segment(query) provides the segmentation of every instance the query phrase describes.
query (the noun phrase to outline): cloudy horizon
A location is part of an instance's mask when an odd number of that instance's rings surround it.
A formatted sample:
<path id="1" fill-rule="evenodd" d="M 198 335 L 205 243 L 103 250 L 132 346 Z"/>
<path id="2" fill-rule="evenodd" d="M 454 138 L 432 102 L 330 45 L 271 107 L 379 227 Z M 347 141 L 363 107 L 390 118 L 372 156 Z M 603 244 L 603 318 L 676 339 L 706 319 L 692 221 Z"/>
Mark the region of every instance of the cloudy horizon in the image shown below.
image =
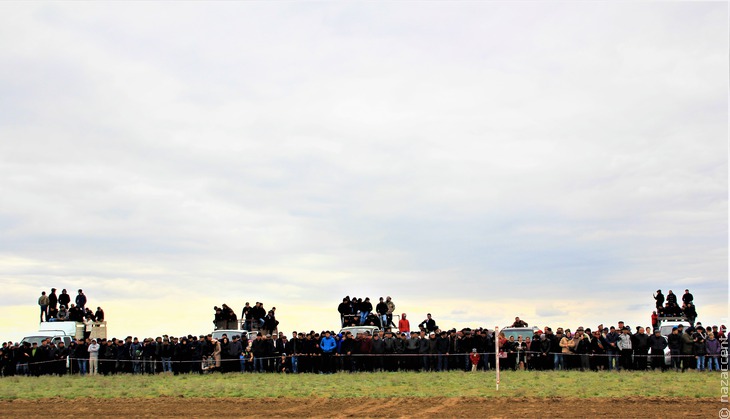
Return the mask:
<path id="1" fill-rule="evenodd" d="M 518 315 L 537 327 L 626 323 L 648 325 L 656 288 L 693 291 L 702 323 L 728 323 L 728 4 L 719 3 L 587 3 L 357 2 L 135 3 L 11 2 L 0 5 L 0 139 L 0 278 L 6 289 L 1 299 L 0 339 L 17 339 L 36 328 L 40 291 L 84 288 L 92 306 L 105 308 L 111 336 L 209 333 L 215 305 L 227 304 L 239 313 L 245 301 L 275 306 L 283 331 L 337 329 L 337 305 L 345 295 L 375 298 L 390 295 L 415 326 L 430 311 L 441 327 L 502 326 Z"/>

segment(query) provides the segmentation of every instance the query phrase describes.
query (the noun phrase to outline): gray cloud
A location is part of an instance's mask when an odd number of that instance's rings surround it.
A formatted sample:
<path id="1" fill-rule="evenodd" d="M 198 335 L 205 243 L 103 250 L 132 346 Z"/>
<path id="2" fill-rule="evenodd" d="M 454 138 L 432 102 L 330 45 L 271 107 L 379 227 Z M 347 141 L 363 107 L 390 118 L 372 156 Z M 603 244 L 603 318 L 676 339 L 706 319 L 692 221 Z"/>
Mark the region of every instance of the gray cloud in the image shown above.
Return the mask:
<path id="1" fill-rule="evenodd" d="M 335 306 L 342 295 L 398 294 L 404 305 L 437 307 L 440 297 L 471 302 L 528 295 L 557 300 L 579 293 L 589 300 L 629 287 L 638 291 L 626 310 L 642 317 L 643 290 L 690 282 L 712 316 L 726 315 L 727 275 L 727 28 L 723 5 L 713 3 L 517 5 L 495 4 L 283 4 L 243 3 L 207 5 L 121 4 L 72 6 L 64 3 L 12 4 L 0 20 L 0 119 L 0 256 L 30 261 L 22 267 L 0 265 L 0 276 L 18 281 L 5 305 L 35 298 L 31 287 L 49 287 L 49 278 L 96 284 L 98 296 L 111 301 L 133 295 L 155 300 L 163 289 L 183 293 L 211 281 L 221 296 L 261 293 L 284 304 L 306 301 Z M 537 316 L 551 317 L 553 310 L 534 305 Z"/>

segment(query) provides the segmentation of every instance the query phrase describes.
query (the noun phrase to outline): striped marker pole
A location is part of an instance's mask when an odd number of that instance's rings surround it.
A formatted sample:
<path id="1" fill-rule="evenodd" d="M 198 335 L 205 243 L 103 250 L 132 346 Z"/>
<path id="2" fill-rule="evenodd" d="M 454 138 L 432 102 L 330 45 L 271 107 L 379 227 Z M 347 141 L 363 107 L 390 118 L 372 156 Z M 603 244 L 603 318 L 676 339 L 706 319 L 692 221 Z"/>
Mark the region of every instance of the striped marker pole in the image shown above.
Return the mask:
<path id="1" fill-rule="evenodd" d="M 500 379 L 500 368 L 499 345 L 499 339 L 498 328 L 496 325 L 494 329 L 495 352 L 495 357 L 496 379 L 496 390 L 499 391 Z"/>

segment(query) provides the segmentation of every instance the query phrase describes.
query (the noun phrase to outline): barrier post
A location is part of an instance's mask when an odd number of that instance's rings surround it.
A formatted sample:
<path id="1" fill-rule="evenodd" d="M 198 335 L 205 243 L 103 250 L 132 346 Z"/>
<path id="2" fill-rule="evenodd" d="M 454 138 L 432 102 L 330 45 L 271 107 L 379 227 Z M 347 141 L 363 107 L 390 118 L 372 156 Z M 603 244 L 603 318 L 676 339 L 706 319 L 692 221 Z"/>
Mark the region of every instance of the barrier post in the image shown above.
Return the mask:
<path id="1" fill-rule="evenodd" d="M 499 346 L 499 339 L 498 328 L 496 325 L 494 329 L 495 352 L 495 358 L 496 380 L 496 390 L 499 391 L 500 379 L 500 369 Z"/>

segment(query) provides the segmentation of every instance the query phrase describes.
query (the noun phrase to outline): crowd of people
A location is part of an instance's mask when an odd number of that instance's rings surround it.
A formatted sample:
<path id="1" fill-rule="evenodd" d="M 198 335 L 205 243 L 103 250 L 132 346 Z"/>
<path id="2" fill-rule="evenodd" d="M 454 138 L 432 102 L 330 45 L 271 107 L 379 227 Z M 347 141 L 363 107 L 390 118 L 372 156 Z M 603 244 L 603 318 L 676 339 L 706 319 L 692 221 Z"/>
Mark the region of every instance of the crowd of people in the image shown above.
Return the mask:
<path id="1" fill-rule="evenodd" d="M 665 297 L 660 288 L 653 296 L 656 304 L 656 309 L 652 314 L 652 323 L 656 327 L 660 318 L 672 317 L 673 318 L 686 318 L 689 323 L 693 326 L 697 317 L 697 313 L 693 296 L 687 288 L 681 298 L 682 302 L 681 307 L 678 303 L 677 296 L 670 289 Z"/>
<path id="2" fill-rule="evenodd" d="M 498 357 L 502 369 L 523 370 L 578 370 L 583 371 L 668 369 L 705 371 L 719 370 L 722 342 L 726 341 L 725 326 L 676 328 L 665 340 L 657 331 L 648 334 L 642 326 L 633 331 L 620 321 L 618 326 L 604 327 L 600 324 L 594 331 L 580 327 L 573 331 L 559 327 L 554 333 L 550 327 L 535 330 L 532 337 L 507 337 L 498 330 L 496 347 L 494 332 L 484 328 L 455 330 L 445 330 L 398 332 L 388 329 L 372 334 L 366 332 L 337 334 L 332 331 L 314 332 L 293 332 L 289 339 L 283 332 L 275 335 L 260 332 L 249 342 L 238 334 L 215 339 L 210 335 L 173 337 L 165 336 L 140 340 L 129 336 L 124 339 L 79 339 L 66 346 L 61 342 L 54 343 L 47 339 L 38 344 L 4 342 L 0 354 L 0 370 L 3 376 L 9 375 L 154 373 L 255 372 L 320 373 L 369 371 L 476 371 L 493 369 Z M 668 345 L 671 355 L 671 365 L 666 365 L 664 351 Z"/>
<path id="3" fill-rule="evenodd" d="M 79 289 L 74 301 L 76 302 L 71 304 L 71 298 L 66 289 L 62 289 L 61 294 L 56 294 L 56 288 L 51 288 L 49 295 L 43 290 L 38 300 L 38 304 L 40 308 L 40 322 L 70 321 L 79 322 L 103 322 L 105 318 L 103 310 L 99 307 L 93 312 L 87 305 L 87 298 L 82 289 Z"/>
<path id="4" fill-rule="evenodd" d="M 225 304 L 215 308 L 215 329 L 235 331 L 216 340 L 212 335 L 165 336 L 140 340 L 131 336 L 121 339 L 76 339 L 66 346 L 64 342 L 46 339 L 38 343 L 3 343 L 0 352 L 0 373 L 4 376 L 18 375 L 111 374 L 239 372 L 319 373 L 393 371 L 484 371 L 493 369 L 499 360 L 502 369 L 521 370 L 547 370 L 614 371 L 639 370 L 711 371 L 720 369 L 720 357 L 727 338 L 725 325 L 705 328 L 699 323 L 686 327 L 680 325 L 664 338 L 657 327 L 630 327 L 619 321 L 618 326 L 570 329 L 559 327 L 553 332 L 551 327 L 529 329 L 529 334 L 508 335 L 484 328 L 440 329 L 430 314 L 412 331 L 406 313 L 401 314 L 397 327 L 393 322 L 394 303 L 390 297 L 380 298 L 373 314 L 369 298 L 345 298 L 338 308 L 343 325 L 383 325 L 381 330 L 372 333 L 365 331 L 337 333 L 330 331 L 293 332 L 290 337 L 276 332 L 275 307 L 267 311 L 259 301 L 253 306 L 246 302 L 241 315 L 244 330 L 258 330 L 254 339 L 246 340 L 247 333 L 240 333 L 236 313 Z M 45 309 L 71 301 L 64 289 L 53 301 L 39 300 L 43 317 Z M 76 309 L 87 310 L 84 293 L 80 289 L 76 301 Z M 513 328 L 528 328 L 528 323 L 516 316 Z M 45 320 L 59 319 L 58 314 L 48 309 Z M 100 309 L 89 318 L 104 319 Z M 667 347 L 671 361 L 668 366 L 664 360 Z M 688 299 L 684 304 L 692 304 L 690 293 Z"/>
<path id="5" fill-rule="evenodd" d="M 247 331 L 256 331 L 260 330 L 270 334 L 276 332 L 279 322 L 276 318 L 276 306 L 267 311 L 264 307 L 262 302 L 257 302 L 253 307 L 247 301 L 242 310 L 241 318 L 244 321 L 240 324 L 234 310 L 224 303 L 221 308 L 215 306 L 214 324 L 215 330 L 236 330 L 240 328 Z"/>
<path id="6" fill-rule="evenodd" d="M 395 327 L 393 320 L 393 314 L 395 311 L 395 305 L 390 296 L 384 298 L 380 297 L 374 311 L 369 297 L 361 298 L 345 296 L 338 307 L 342 327 L 351 326 L 366 325 L 382 327 Z"/>

